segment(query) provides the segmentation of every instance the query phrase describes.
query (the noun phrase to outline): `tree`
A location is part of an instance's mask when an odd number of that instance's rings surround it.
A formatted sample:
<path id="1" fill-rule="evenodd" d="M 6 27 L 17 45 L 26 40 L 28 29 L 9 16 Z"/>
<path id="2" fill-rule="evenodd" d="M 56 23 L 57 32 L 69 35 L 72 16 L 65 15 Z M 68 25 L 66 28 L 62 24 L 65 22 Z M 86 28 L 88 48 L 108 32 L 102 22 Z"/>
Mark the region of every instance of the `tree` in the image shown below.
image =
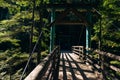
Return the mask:
<path id="1" fill-rule="evenodd" d="M 102 50 L 109 51 L 115 53 L 117 53 L 119 51 L 120 43 L 119 38 L 120 40 L 120 26 L 119 28 L 120 24 L 120 20 L 119 19 L 120 15 L 119 11 L 120 13 L 120 8 L 118 4 L 119 1 L 117 0 L 104 0 L 100 7 L 99 6 L 99 10 L 102 15 Z M 99 27 L 98 29 L 99 25 L 99 22 L 97 22 L 94 27 L 95 33 L 94 37 L 92 39 L 96 41 L 97 43 L 98 41 L 99 38 L 97 37 L 99 33 Z"/>
<path id="2" fill-rule="evenodd" d="M 2 49 L 1 55 L 0 53 L 0 57 L 2 60 L 0 62 L 1 63 L 0 68 L 1 66 L 0 70 L 1 73 L 0 76 L 2 75 L 3 78 L 6 79 L 8 78 L 9 80 L 9 72 L 9 68 L 6 68 L 10 65 L 9 62 L 13 62 L 13 64 L 10 69 L 12 69 L 12 71 L 10 71 L 11 72 L 10 75 L 12 75 L 12 79 L 18 79 L 15 77 L 20 77 L 22 71 L 28 58 L 28 54 L 26 54 L 29 50 L 29 40 L 31 28 L 33 18 L 32 17 L 33 2 L 30 0 L 0 0 L 0 10 L 2 10 L 3 12 L 0 11 L 0 17 L 2 14 L 2 18 L 0 18 L 0 52 Z M 41 4 L 40 5 L 40 0 L 36 0 L 36 7 L 34 13 L 34 20 L 33 37 L 34 35 L 32 43 L 34 45 L 38 39 L 39 31 L 43 31 L 43 37 L 44 37 L 41 42 L 41 51 L 45 51 L 43 50 L 48 49 L 48 45 L 47 47 L 49 40 L 49 32 L 48 28 L 45 27 L 40 30 L 39 29 L 40 27 L 43 27 L 43 25 L 41 26 L 39 25 L 41 24 L 40 19 L 42 16 L 42 20 L 46 25 L 48 22 L 48 20 L 46 18 L 46 14 L 47 14 L 46 10 L 43 10 L 45 14 L 41 16 L 39 11 L 39 7 Z M 35 55 L 33 55 L 32 60 L 33 60 L 32 63 L 33 64 L 35 65 Z M 6 65 L 4 64 L 9 64 L 6 66 L 1 67 L 3 66 L 1 65 Z M 7 14 L 3 14 L 3 13 L 5 10 Z M 45 1 L 42 3 L 46 3 L 46 0 Z M 36 66 L 31 66 L 32 68 Z M 4 72 L 5 74 L 5 75 L 3 74 Z"/>

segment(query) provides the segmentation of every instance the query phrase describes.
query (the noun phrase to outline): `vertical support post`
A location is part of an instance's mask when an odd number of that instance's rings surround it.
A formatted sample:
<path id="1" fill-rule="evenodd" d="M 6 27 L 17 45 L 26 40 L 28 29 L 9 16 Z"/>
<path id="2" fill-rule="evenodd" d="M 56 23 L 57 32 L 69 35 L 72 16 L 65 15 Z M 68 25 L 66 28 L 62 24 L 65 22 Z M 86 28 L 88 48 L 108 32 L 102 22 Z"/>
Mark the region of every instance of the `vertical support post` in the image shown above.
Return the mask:
<path id="1" fill-rule="evenodd" d="M 105 58 L 107 60 L 104 55 L 102 56 L 103 55 L 99 55 L 100 60 L 99 64 L 101 68 L 102 72 L 101 70 L 102 74 L 102 78 L 104 78 L 101 80 L 106 80 L 107 79 L 106 76 L 105 72 L 105 68 L 104 63 L 105 65 Z M 102 18 L 100 16 L 100 23 L 99 36 L 99 46 L 98 47 L 101 52 L 102 47 L 101 49 L 102 43 L 102 22 L 101 24 Z M 108 60 L 108 62 L 109 62 L 109 61 Z"/>
<path id="2" fill-rule="evenodd" d="M 100 23 L 99 34 L 99 46 L 98 47 L 100 51 L 101 49 L 101 38 L 102 30 L 101 32 L 102 26 L 101 21 L 102 19 L 100 17 Z"/>
<path id="3" fill-rule="evenodd" d="M 99 27 L 99 36 L 98 34 L 99 40 L 98 44 L 98 48 L 101 52 L 101 40 L 102 30 L 101 32 L 102 27 L 101 20 L 102 20 L 100 16 Z M 99 59 L 102 60 L 102 56 L 100 55 L 99 54 Z M 99 61 L 98 64 L 101 65 L 101 61 Z"/>
<path id="4" fill-rule="evenodd" d="M 86 29 L 86 54 L 90 53 L 91 43 L 91 33 L 92 21 L 92 15 L 89 9 L 89 12 L 87 14 L 87 21 L 91 24 L 88 26 L 87 24 Z"/>
<path id="5" fill-rule="evenodd" d="M 90 24 L 86 26 L 86 52 L 85 57 L 86 61 L 85 62 L 89 61 L 88 60 L 88 54 L 90 53 L 91 43 L 91 33 L 92 21 L 92 15 L 89 9 L 86 17 L 87 19 L 87 20 L 89 23 Z M 87 63 L 86 62 L 86 64 L 87 64 Z"/>
<path id="6" fill-rule="evenodd" d="M 52 27 L 51 25 L 50 36 L 50 52 L 53 50 L 55 37 L 55 25 L 53 25 Z M 55 19 L 55 11 L 56 10 L 52 9 L 51 14 L 51 21 L 52 23 Z"/>
<path id="7" fill-rule="evenodd" d="M 88 55 L 89 52 L 90 47 L 91 49 L 91 31 L 90 26 L 86 26 L 86 52 Z"/>

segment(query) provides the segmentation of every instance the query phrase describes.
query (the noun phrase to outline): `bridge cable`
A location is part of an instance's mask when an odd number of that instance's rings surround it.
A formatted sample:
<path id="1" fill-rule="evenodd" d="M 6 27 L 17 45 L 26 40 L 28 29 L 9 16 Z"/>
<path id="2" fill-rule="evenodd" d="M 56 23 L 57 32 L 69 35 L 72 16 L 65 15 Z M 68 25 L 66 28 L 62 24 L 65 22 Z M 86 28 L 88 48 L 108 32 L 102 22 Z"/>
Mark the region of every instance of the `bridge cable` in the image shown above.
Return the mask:
<path id="1" fill-rule="evenodd" d="M 27 70 L 27 68 L 29 64 L 32 57 L 32 55 L 34 52 L 36 48 L 39 43 L 39 41 L 43 33 L 41 30 L 41 33 L 40 33 L 37 41 L 32 51 L 30 56 L 29 56 L 28 60 L 24 69 L 21 77 L 20 80 L 22 80 L 26 70 Z"/>
<path id="2" fill-rule="evenodd" d="M 29 57 L 25 67 L 21 76 L 20 80 L 22 80 L 25 73 L 27 69 L 29 64 L 32 57 L 32 55 L 34 52 L 37 46 L 38 45 L 43 33 L 43 31 L 40 32 L 42 33 L 40 33 L 37 41 L 34 46 L 30 56 Z M 44 23 L 43 27 L 47 26 L 47 23 Z M 47 18 L 49 18 L 50 14 L 48 14 Z"/>

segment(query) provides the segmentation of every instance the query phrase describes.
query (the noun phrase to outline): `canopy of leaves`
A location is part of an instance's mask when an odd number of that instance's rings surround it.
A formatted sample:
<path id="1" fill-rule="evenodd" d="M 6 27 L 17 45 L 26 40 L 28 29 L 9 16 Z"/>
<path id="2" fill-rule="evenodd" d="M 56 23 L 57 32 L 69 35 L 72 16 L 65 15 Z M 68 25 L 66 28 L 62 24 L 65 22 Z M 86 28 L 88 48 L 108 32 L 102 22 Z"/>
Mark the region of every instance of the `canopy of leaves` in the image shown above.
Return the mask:
<path id="1" fill-rule="evenodd" d="M 120 42 L 120 5 L 118 4 L 120 1 L 118 0 L 103 0 L 103 4 L 99 7 L 101 14 L 102 19 L 101 23 L 102 29 L 102 49 L 109 52 L 117 53 L 119 52 Z M 99 36 L 98 38 L 99 34 L 99 32 L 100 22 L 97 22 L 94 27 L 95 33 L 93 37 L 92 36 L 92 40 L 96 40 L 97 43 L 99 40 Z"/>
<path id="2" fill-rule="evenodd" d="M 36 0 L 36 7 L 34 13 L 34 25 L 33 22 L 33 0 L 0 0 L 0 36 L 0 72 L 0 79 L 5 80 L 9 80 L 10 78 L 10 74 L 12 75 L 12 79 L 19 79 L 21 75 L 26 62 L 28 58 L 28 54 L 25 53 L 29 51 L 29 42 L 31 30 L 31 26 L 34 26 L 33 35 L 33 45 L 35 44 L 38 38 L 39 33 L 42 31 L 43 31 L 43 37 L 44 37 L 41 41 L 41 50 L 45 50 L 48 49 L 49 35 L 49 31 L 45 26 L 43 29 L 39 30 L 39 29 L 44 26 L 41 26 L 40 17 L 41 19 L 39 7 L 41 3 L 41 0 Z M 48 21 L 43 15 L 42 19 L 46 24 Z M 44 0 L 44 4 L 46 1 L 49 2 L 47 0 Z M 11 61 L 12 63 L 14 65 L 11 65 Z M 46 55 L 46 52 L 43 54 Z M 34 66 L 35 65 L 34 63 L 36 62 L 33 62 Z M 44 15 L 46 15 L 45 13 Z"/>
<path id="3" fill-rule="evenodd" d="M 28 54 L 24 54 L 23 56 L 22 52 L 28 52 L 29 48 L 29 41 L 31 29 L 32 24 L 34 26 L 33 35 L 34 35 L 33 40 L 33 46 L 37 40 L 39 35 L 42 30 L 43 33 L 42 38 L 40 43 L 41 45 L 41 50 L 48 50 L 49 46 L 49 28 L 45 27 L 44 24 L 45 23 L 46 24 L 50 21 L 46 18 L 49 17 L 49 14 L 46 9 L 41 7 L 41 4 L 44 4 L 49 3 L 50 0 L 36 0 L 36 7 L 34 13 L 34 23 L 33 20 L 33 0 L 0 0 L 0 42 L 0 52 L 1 50 L 3 54 L 0 53 L 0 60 L 1 58 L 0 65 L 0 69 L 1 75 L 5 77 L 5 75 L 10 76 L 8 75 L 9 71 L 8 66 L 10 62 L 13 62 L 12 69 L 14 69 L 17 65 L 17 67 L 23 63 L 25 63 L 27 58 L 28 58 Z M 119 52 L 120 44 L 120 2 L 119 0 L 103 0 L 103 2 L 98 8 L 98 9 L 102 15 L 101 18 L 102 16 L 102 50 L 108 51 L 110 52 L 117 53 Z M 92 35 L 92 41 L 95 41 L 95 44 L 98 44 L 99 38 L 99 27 L 100 27 L 99 23 L 100 19 L 94 26 L 94 31 Z M 12 73 L 12 74 L 18 75 L 20 75 L 22 70 L 20 66 L 19 69 L 15 69 L 18 70 L 17 73 Z M 65 1 L 63 0 L 58 0 L 58 2 L 61 1 Z M 4 78 L 4 80 L 7 80 L 7 78 Z M 17 59 L 18 63 L 14 61 L 16 61 Z M 13 79 L 18 79 L 16 78 L 15 78 Z M 82 0 L 84 1 L 86 0 Z M 96 0 L 92 0 L 94 1 Z"/>

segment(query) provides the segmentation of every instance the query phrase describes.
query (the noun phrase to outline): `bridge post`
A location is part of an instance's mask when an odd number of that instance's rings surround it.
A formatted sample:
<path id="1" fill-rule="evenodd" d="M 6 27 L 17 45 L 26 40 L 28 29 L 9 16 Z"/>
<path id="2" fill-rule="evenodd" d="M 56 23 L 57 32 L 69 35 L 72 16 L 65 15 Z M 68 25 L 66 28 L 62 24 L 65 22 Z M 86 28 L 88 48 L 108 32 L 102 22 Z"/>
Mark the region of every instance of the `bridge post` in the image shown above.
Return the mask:
<path id="1" fill-rule="evenodd" d="M 91 31 L 90 26 L 86 26 L 86 54 L 90 53 L 89 52 L 90 47 L 91 49 Z"/>
<path id="2" fill-rule="evenodd" d="M 54 45 L 55 33 L 55 26 L 54 23 L 52 27 L 51 25 L 50 34 L 50 53 L 53 49 Z M 51 12 L 51 21 L 52 23 L 55 19 L 55 9 L 52 9 Z"/>
<path id="3" fill-rule="evenodd" d="M 98 47 L 100 51 L 101 49 L 101 45 L 102 45 L 101 41 L 102 33 L 102 23 L 101 25 L 102 18 L 100 16 L 100 21 L 99 26 L 100 24 L 99 31 L 99 37 L 98 35 L 99 39 L 99 44 Z"/>
<path id="4" fill-rule="evenodd" d="M 91 43 L 91 30 L 92 24 L 91 26 L 92 22 L 92 15 L 90 11 L 89 11 L 86 16 L 87 20 L 89 23 L 90 24 L 86 26 L 86 54 L 90 53 Z"/>

